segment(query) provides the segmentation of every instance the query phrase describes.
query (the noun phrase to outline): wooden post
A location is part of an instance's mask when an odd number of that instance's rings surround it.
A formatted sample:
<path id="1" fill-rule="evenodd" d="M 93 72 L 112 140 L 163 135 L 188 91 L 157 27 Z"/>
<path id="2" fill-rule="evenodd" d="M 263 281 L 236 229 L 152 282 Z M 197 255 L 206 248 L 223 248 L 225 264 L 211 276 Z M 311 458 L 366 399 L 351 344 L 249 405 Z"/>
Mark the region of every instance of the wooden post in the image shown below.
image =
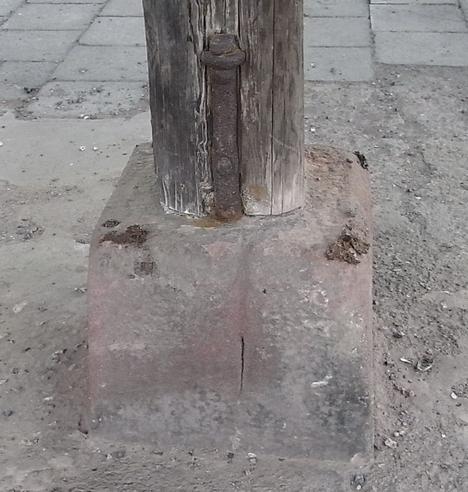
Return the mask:
<path id="1" fill-rule="evenodd" d="M 223 216 L 217 208 L 222 201 L 223 187 L 213 160 L 227 162 L 220 154 L 220 149 L 233 149 L 232 138 L 237 140 L 237 168 L 239 188 L 244 213 L 251 215 L 279 215 L 300 207 L 303 202 L 303 151 L 304 143 L 303 118 L 303 0 L 143 0 L 146 26 L 155 161 L 165 209 L 197 216 L 212 214 Z M 218 104 L 212 106 L 213 94 L 221 94 L 210 85 L 220 78 L 212 76 L 203 59 L 215 34 L 226 34 L 237 39 L 237 44 L 246 57 L 238 70 L 238 96 L 235 119 L 232 114 L 232 101 L 226 107 L 231 113 L 227 116 L 239 122 L 229 143 L 219 142 L 219 133 L 212 126 L 223 117 Z M 231 175 L 227 181 L 231 184 L 237 180 Z"/>

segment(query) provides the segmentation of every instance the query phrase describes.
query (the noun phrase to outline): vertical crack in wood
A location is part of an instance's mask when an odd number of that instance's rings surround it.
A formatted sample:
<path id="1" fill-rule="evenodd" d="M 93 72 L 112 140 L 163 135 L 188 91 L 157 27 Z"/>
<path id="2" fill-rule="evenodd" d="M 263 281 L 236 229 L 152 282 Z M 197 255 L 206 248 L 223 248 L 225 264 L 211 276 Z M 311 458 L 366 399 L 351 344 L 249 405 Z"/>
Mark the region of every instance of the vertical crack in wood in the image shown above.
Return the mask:
<path id="1" fill-rule="evenodd" d="M 270 214 L 273 214 L 274 201 L 275 191 L 274 187 L 275 181 L 274 176 L 275 164 L 275 151 L 274 147 L 275 129 L 275 76 L 276 62 L 275 58 L 276 54 L 276 1 L 272 0 L 273 4 L 273 13 L 272 36 L 273 40 L 272 47 L 272 84 L 271 88 L 272 94 L 271 100 L 272 104 L 271 119 L 272 119 L 271 128 L 271 145 L 270 164 L 271 168 L 270 177 Z"/>
<path id="2" fill-rule="evenodd" d="M 228 29 L 227 24 L 228 26 L 228 9 L 227 0 L 224 0 L 224 11 L 223 15 L 224 19 L 223 24 L 223 28 L 222 32 L 224 33 L 228 32 L 227 29 Z"/>
<path id="3" fill-rule="evenodd" d="M 242 153 L 242 120 L 241 122 L 242 114 L 242 91 L 241 87 L 242 81 L 242 65 L 240 65 L 237 75 L 237 99 L 238 103 L 237 126 L 238 130 L 237 135 L 237 148 L 239 163 L 239 188 L 242 193 L 242 172 L 243 168 Z M 248 54 L 244 48 L 242 43 L 241 34 L 241 4 L 242 0 L 237 0 L 237 37 L 239 44 L 240 49 L 243 50 L 247 59 Z M 242 207 L 244 205 L 242 202 Z"/>
<path id="4" fill-rule="evenodd" d="M 239 42 L 242 43 L 241 40 L 241 15 L 242 15 L 241 11 L 242 5 L 241 7 L 242 0 L 238 0 L 237 7 L 237 31 Z M 243 44 L 240 45 L 241 49 L 244 49 L 242 45 Z"/>
<path id="5" fill-rule="evenodd" d="M 207 198 L 212 190 L 212 180 L 208 156 L 208 136 L 207 113 L 206 101 L 207 99 L 207 77 L 205 67 L 198 61 L 198 68 L 197 72 L 199 96 L 197 100 L 196 109 L 200 126 L 195 129 L 198 134 L 197 159 L 200 164 L 197 168 L 198 173 L 197 180 L 197 197 L 200 201 L 198 208 L 202 210 L 203 213 L 207 213 L 209 206 Z M 193 45 L 195 59 L 199 60 L 200 54 L 203 50 L 206 44 L 206 5 L 203 0 L 195 0 L 196 12 L 196 19 L 197 28 L 194 32 Z"/>

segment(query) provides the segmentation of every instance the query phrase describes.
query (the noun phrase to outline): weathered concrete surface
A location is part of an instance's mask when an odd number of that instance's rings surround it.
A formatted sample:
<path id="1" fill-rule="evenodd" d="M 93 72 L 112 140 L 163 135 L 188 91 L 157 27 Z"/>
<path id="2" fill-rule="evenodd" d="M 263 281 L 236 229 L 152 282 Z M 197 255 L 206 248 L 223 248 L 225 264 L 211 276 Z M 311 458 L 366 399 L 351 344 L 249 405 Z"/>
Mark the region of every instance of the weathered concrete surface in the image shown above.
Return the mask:
<path id="1" fill-rule="evenodd" d="M 62 30 L 82 30 L 86 28 L 93 19 L 99 12 L 102 7 L 98 4 L 84 4 L 80 5 L 70 4 L 33 4 L 27 3 L 18 9 L 14 13 L 3 27 L 3 29 L 12 30 L 43 30 L 47 31 Z"/>
<path id="2" fill-rule="evenodd" d="M 307 52 L 309 48 L 316 47 L 369 47 L 372 45 L 371 36 L 368 19 L 363 17 L 317 17 L 305 17 L 304 22 L 304 44 Z"/>
<path id="3" fill-rule="evenodd" d="M 313 49 L 306 51 L 305 76 L 305 81 L 317 80 L 331 82 L 338 80 L 345 80 L 350 82 L 369 81 L 373 79 L 374 75 L 374 71 L 372 61 L 372 51 L 370 47 L 313 47 Z"/>
<path id="4" fill-rule="evenodd" d="M 165 214 L 159 208 L 149 145 L 137 148 L 101 218 L 91 244 L 88 289 L 89 315 L 89 370 L 93 423 L 106 435 L 148 439 L 162 446 L 247 450 L 264 454 L 353 464 L 369 460 L 372 453 L 370 312 L 371 308 L 371 251 L 359 257 L 359 265 L 325 259 L 326 252 L 350 223 L 355 234 L 370 242 L 369 221 L 370 209 L 367 174 L 353 156 L 315 148 L 308 159 L 308 194 L 306 210 L 280 218 L 243 218 L 238 223 L 224 224 Z"/>
<path id="5" fill-rule="evenodd" d="M 104 16 L 96 19 L 86 32 L 80 39 L 81 44 L 85 45 L 106 46 L 104 45 L 113 46 L 125 45 L 132 46 L 145 46 L 146 42 L 144 27 L 144 21 L 142 17 L 124 17 L 120 16 L 108 17 Z"/>
<path id="6" fill-rule="evenodd" d="M 141 0 L 32 0 L 25 3 L 21 0 L 1 0 L 0 5 L 0 111 L 13 109 L 23 117 L 78 117 L 82 115 L 101 118 L 128 116 L 148 109 L 147 99 L 141 90 L 147 79 L 144 24 Z M 450 66 L 468 66 L 468 0 L 372 0 L 354 0 L 304 0 L 305 68 L 305 81 L 344 82 L 373 82 L 378 64 Z M 29 70 L 32 63 L 41 76 Z"/>
<path id="7" fill-rule="evenodd" d="M 467 26 L 463 15 L 458 5 L 371 5 L 370 9 L 372 22 L 372 27 L 375 32 L 438 32 L 442 33 L 461 32 L 467 32 Z"/>
<path id="8" fill-rule="evenodd" d="M 0 60 L 5 61 L 41 61 L 58 62 L 67 53 L 76 40 L 79 33 L 76 31 L 42 31 L 38 30 L 22 31 L 5 31 L 0 31 Z"/>
<path id="9" fill-rule="evenodd" d="M 375 34 L 376 46 L 376 58 L 379 63 L 392 64 L 464 67 L 468 66 L 468 33 L 406 32 L 378 32 Z M 407 49 L 408 44 L 412 46 L 412 50 Z"/>
<path id="10" fill-rule="evenodd" d="M 365 0 L 305 0 L 304 9 L 306 16 L 335 17 L 347 16 L 352 17 L 368 17 L 368 2 Z"/>

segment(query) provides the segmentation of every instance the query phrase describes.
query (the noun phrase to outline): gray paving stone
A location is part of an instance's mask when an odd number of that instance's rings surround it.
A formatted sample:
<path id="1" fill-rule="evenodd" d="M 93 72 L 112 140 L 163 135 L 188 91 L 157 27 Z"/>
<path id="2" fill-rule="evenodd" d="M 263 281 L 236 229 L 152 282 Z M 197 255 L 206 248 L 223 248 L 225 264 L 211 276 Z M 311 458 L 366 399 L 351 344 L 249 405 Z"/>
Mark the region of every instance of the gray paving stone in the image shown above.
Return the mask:
<path id="1" fill-rule="evenodd" d="M 84 34 L 80 40 L 80 44 L 91 45 L 112 45 L 145 46 L 146 42 L 143 17 L 98 17 Z"/>
<path id="2" fill-rule="evenodd" d="M 146 81 L 148 77 L 146 63 L 146 49 L 142 47 L 75 46 L 67 57 L 64 62 L 60 64 L 55 73 L 56 78 L 60 80 L 111 81 L 120 81 L 124 80 L 139 81 Z"/>
<path id="3" fill-rule="evenodd" d="M 351 16 L 358 17 L 368 17 L 368 0 L 305 0 L 304 5 L 304 12 L 306 17 L 328 16 L 333 17 L 337 16 L 342 17 L 347 17 Z"/>
<path id="4" fill-rule="evenodd" d="M 0 60 L 9 61 L 61 61 L 67 52 L 76 40 L 79 34 L 77 31 L 5 31 L 0 31 Z"/>
<path id="5" fill-rule="evenodd" d="M 13 84 L 5 83 L 0 80 L 0 103 L 7 103 L 13 100 L 24 98 L 28 96 L 22 87 Z M 0 111 L 3 109 L 0 105 Z"/>
<path id="6" fill-rule="evenodd" d="M 38 89 L 46 83 L 51 73 L 55 70 L 56 64 L 51 62 L 24 62 L 8 61 L 0 64 L 0 101 L 5 102 L 20 99 L 27 99 L 31 97 L 30 89 Z"/>
<path id="7" fill-rule="evenodd" d="M 376 32 L 376 55 L 379 62 L 387 64 L 420 65 L 453 66 L 468 66 L 468 33 L 406 33 Z"/>
<path id="8" fill-rule="evenodd" d="M 101 15 L 110 16 L 143 16 L 143 9 L 141 0 L 110 0 L 107 4 L 103 10 Z"/>
<path id="9" fill-rule="evenodd" d="M 2 27 L 2 29 L 43 30 L 60 30 L 77 29 L 81 30 L 87 27 L 93 18 L 99 13 L 100 5 L 87 4 L 77 5 L 69 4 L 65 5 L 55 4 L 27 4 L 18 9 Z"/>
<path id="10" fill-rule="evenodd" d="M 454 5 L 458 5 L 457 0 L 370 0 L 370 4 L 381 4 L 388 5 L 397 4 L 420 5 L 446 4 Z"/>
<path id="11" fill-rule="evenodd" d="M 305 79 L 309 81 L 348 81 L 352 82 L 363 81 L 368 81 L 373 79 L 373 72 L 371 48 L 330 47 L 316 47 L 306 51 L 305 58 Z"/>
<path id="12" fill-rule="evenodd" d="M 464 12 L 465 18 L 467 21 L 468 23 L 468 0 L 460 0 L 460 3 L 462 11 Z"/>
<path id="13" fill-rule="evenodd" d="M 0 16 L 6 16 L 10 15 L 10 13 L 20 6 L 23 2 L 23 0 L 1 0 L 0 3 Z"/>
<path id="14" fill-rule="evenodd" d="M 33 4 L 45 4 L 43 3 L 52 4 L 101 4 L 101 6 L 109 0 L 27 0 L 28 3 Z"/>
<path id="15" fill-rule="evenodd" d="M 363 17 L 359 18 L 341 18 L 311 17 L 304 20 L 304 41 L 305 47 L 318 46 L 346 46 L 363 47 L 371 45 L 369 20 Z"/>
<path id="16" fill-rule="evenodd" d="M 45 84 L 49 80 L 50 76 L 56 68 L 57 64 L 52 62 L 36 62 L 14 61 L 6 61 L 0 67 L 0 82 L 4 82 L 17 85 L 23 87 L 34 88 L 38 88 Z"/>
<path id="17" fill-rule="evenodd" d="M 148 103 L 147 84 L 140 82 L 106 82 L 102 83 L 88 82 L 70 82 L 59 81 L 50 82 L 41 89 L 36 99 L 28 106 L 28 110 L 32 112 L 33 116 L 56 118 L 78 118 L 83 116 L 98 117 L 110 115 L 120 115 L 131 112 L 148 110 Z"/>
<path id="18" fill-rule="evenodd" d="M 467 26 L 459 8 L 452 5 L 371 5 L 371 13 L 372 27 L 374 31 L 417 32 L 467 32 Z"/>

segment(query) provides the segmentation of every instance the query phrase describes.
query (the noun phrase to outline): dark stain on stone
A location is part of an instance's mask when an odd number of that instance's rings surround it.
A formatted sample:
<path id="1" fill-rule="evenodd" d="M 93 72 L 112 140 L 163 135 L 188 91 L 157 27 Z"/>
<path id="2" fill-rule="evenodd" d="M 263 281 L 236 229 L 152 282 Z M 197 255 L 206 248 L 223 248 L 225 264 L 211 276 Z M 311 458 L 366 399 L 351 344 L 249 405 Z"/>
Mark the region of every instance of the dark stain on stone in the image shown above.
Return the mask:
<path id="1" fill-rule="evenodd" d="M 368 162 L 366 156 L 359 151 L 355 151 L 354 154 L 358 159 L 360 164 L 363 169 L 368 170 L 369 167 Z"/>
<path id="2" fill-rule="evenodd" d="M 150 259 L 146 259 L 142 261 L 136 261 L 134 265 L 134 269 L 135 275 L 140 276 L 140 277 L 153 275 L 155 268 L 154 269 L 155 265 L 154 263 L 155 262 Z"/>
<path id="3" fill-rule="evenodd" d="M 138 225 L 131 225 L 124 232 L 113 231 L 109 232 L 101 238 L 100 243 L 107 242 L 111 242 L 118 245 L 128 246 L 131 245 L 135 246 L 140 247 L 147 241 L 148 231 L 144 229 Z"/>
<path id="4" fill-rule="evenodd" d="M 327 259 L 332 260 L 338 260 L 353 264 L 358 264 L 362 261 L 360 257 L 368 253 L 370 246 L 365 237 L 365 234 L 358 229 L 349 224 L 347 224 L 336 241 L 329 245 L 326 252 Z"/>
<path id="5" fill-rule="evenodd" d="M 103 227 L 108 228 L 112 228 L 117 227 L 120 223 L 120 221 L 113 219 L 108 219 L 110 220 L 106 220 L 102 225 Z"/>

